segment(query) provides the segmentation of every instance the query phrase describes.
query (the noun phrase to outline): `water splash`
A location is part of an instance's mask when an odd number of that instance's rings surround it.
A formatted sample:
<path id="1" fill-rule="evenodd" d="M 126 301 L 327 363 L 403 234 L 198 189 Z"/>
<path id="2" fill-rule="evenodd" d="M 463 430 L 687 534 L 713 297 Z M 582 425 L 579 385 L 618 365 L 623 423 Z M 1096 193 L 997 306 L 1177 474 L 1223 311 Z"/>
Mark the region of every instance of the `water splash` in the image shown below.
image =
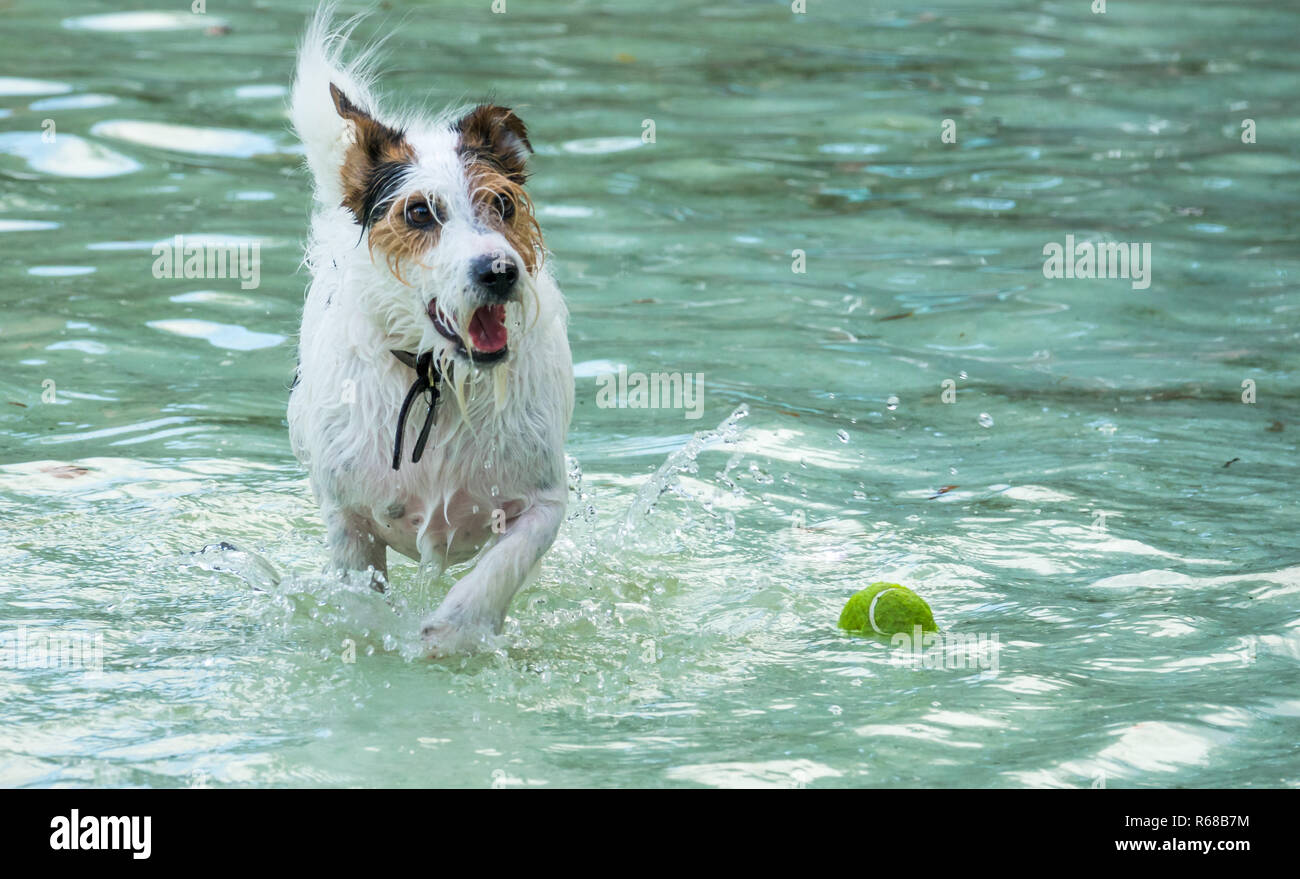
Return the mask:
<path id="1" fill-rule="evenodd" d="M 713 430 L 699 431 L 679 449 L 668 456 L 658 470 L 638 491 L 625 515 L 617 536 L 620 547 L 653 511 L 664 494 L 678 488 L 680 477 L 685 474 L 698 472 L 697 459 L 703 451 L 717 443 L 736 444 L 741 436 L 740 421 L 749 415 L 748 404 L 741 404 Z"/>
<path id="2" fill-rule="evenodd" d="M 209 545 L 181 560 L 180 568 L 193 567 L 214 572 L 232 574 L 258 591 L 266 592 L 281 584 L 281 576 L 269 561 L 257 553 L 242 550 L 228 543 L 222 542 Z"/>

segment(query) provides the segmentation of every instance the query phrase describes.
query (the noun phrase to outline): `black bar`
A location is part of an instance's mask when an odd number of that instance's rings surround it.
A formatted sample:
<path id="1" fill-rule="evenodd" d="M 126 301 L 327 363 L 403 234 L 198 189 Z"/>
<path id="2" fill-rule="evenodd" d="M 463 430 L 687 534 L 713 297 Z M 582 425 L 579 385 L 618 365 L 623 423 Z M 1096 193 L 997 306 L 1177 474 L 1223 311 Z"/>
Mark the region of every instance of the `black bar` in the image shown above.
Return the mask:
<path id="1" fill-rule="evenodd" d="M 1296 798 L 1289 791 L 1189 790 L 1011 791 L 877 789 L 788 793 L 656 791 L 564 791 L 517 793 L 509 800 L 499 791 L 273 790 L 20 790 L 0 793 L 0 836 L 10 863 L 96 863 L 258 866 L 266 851 L 289 853 L 296 870 L 312 864 L 330 868 L 347 852 L 364 851 L 386 864 L 422 864 L 443 873 L 469 849 L 487 870 L 504 857 L 525 870 L 537 859 L 565 858 L 612 858 L 643 865 L 707 853 L 739 862 L 785 850 L 828 866 L 874 868 L 891 863 L 966 866 L 983 862 L 1028 867 L 1104 861 L 1180 866 L 1192 861 L 1227 868 L 1259 854 L 1275 858 L 1288 852 Z M 149 858 L 134 858 L 130 842 L 115 850 L 53 849 L 51 840 L 75 811 L 84 829 L 87 817 L 149 817 Z"/>

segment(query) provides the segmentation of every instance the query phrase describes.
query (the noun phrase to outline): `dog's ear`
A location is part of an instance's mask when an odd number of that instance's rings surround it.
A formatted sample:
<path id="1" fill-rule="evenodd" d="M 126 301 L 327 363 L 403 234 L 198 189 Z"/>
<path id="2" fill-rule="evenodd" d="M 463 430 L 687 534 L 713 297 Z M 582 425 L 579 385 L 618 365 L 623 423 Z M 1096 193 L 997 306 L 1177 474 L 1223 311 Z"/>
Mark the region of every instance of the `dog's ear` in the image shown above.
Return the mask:
<path id="1" fill-rule="evenodd" d="M 392 169 L 413 161 L 414 155 L 402 132 L 385 125 L 350 100 L 337 85 L 330 83 L 330 93 L 339 116 L 352 124 L 353 136 L 340 171 L 343 185 L 343 206 L 350 209 L 359 224 L 368 225 L 380 195 L 376 182 L 381 178 L 393 178 Z"/>
<path id="2" fill-rule="evenodd" d="M 456 127 L 461 136 L 459 151 L 471 162 L 484 161 L 492 163 L 514 183 L 523 184 L 526 177 L 526 160 L 533 150 L 529 141 L 525 124 L 510 108 L 489 104 L 481 104 L 473 109 L 458 122 Z"/>

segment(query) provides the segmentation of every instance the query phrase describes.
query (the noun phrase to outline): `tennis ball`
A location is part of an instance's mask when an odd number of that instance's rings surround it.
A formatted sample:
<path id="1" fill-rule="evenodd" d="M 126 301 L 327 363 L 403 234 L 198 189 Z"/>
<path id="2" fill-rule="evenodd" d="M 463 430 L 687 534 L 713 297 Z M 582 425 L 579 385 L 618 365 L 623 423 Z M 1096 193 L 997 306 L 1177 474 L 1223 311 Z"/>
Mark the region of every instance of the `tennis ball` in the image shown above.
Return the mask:
<path id="1" fill-rule="evenodd" d="M 888 636 L 897 633 L 911 633 L 914 627 L 919 625 L 923 631 L 938 631 L 931 609 L 926 602 L 912 591 L 900 585 L 884 582 L 876 582 L 851 597 L 841 613 L 838 624 L 840 628 L 859 634 Z"/>

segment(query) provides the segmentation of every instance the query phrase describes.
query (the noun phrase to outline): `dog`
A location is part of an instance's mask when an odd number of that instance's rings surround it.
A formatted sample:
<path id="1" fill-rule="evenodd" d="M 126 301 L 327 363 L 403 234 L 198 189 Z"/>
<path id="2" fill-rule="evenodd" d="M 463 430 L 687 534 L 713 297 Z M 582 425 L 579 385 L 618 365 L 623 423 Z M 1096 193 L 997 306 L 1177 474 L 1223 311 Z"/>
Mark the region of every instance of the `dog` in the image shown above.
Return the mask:
<path id="1" fill-rule="evenodd" d="M 479 557 L 420 628 L 431 657 L 468 653 L 494 642 L 513 597 L 553 543 L 564 517 L 569 493 L 563 448 L 575 401 L 565 302 L 549 266 L 534 208 L 525 186 L 532 149 L 525 124 L 511 109 L 489 102 L 431 116 L 386 114 L 374 96 L 373 49 L 344 61 L 355 20 L 336 28 L 327 6 L 309 24 L 299 50 L 288 112 L 315 186 L 305 261 L 311 276 L 302 319 L 297 372 L 287 408 L 292 451 L 309 472 L 311 487 L 325 524 L 331 569 L 368 571 L 373 588 L 385 590 L 389 547 L 441 574 L 447 566 Z"/>

